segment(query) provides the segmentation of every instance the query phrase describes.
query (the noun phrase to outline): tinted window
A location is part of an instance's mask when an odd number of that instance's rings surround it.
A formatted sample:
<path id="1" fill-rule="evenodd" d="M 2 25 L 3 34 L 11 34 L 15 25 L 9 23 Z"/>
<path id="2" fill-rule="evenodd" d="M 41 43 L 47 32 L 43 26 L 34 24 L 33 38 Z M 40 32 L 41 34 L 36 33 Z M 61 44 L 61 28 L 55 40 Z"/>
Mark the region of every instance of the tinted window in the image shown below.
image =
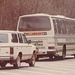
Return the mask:
<path id="1" fill-rule="evenodd" d="M 0 34 L 0 43 L 8 43 L 8 35 L 6 34 Z"/>
<path id="2" fill-rule="evenodd" d="M 66 30 L 66 33 L 69 34 L 71 33 L 71 30 L 70 21 L 65 19 L 64 22 Z"/>
<path id="3" fill-rule="evenodd" d="M 64 21 L 65 20 L 56 18 L 54 19 L 53 20 L 54 28 L 55 34 L 66 34 L 66 30 Z"/>
<path id="4" fill-rule="evenodd" d="M 60 24 L 60 28 L 61 32 L 59 33 L 63 34 L 66 34 L 66 30 L 65 26 L 64 21 L 63 19 L 59 19 Z M 58 28 L 59 28 L 59 27 L 58 26 Z"/>
<path id="5" fill-rule="evenodd" d="M 60 27 L 61 24 L 59 19 L 56 19 L 57 28 L 58 34 L 61 34 L 61 25 Z"/>
<path id="6" fill-rule="evenodd" d="M 57 34 L 58 33 L 57 28 L 57 24 L 55 19 L 53 19 L 54 29 L 55 34 Z"/>
<path id="7" fill-rule="evenodd" d="M 75 34 L 75 21 L 70 21 L 71 31 L 72 34 Z"/>
<path id="8" fill-rule="evenodd" d="M 51 29 L 50 25 L 50 21 L 48 17 L 25 17 L 21 18 L 19 25 L 19 30 L 22 31 L 47 31 Z"/>
<path id="9" fill-rule="evenodd" d="M 53 22 L 55 34 L 75 34 L 75 20 L 66 19 L 54 18 L 53 17 Z"/>
<path id="10" fill-rule="evenodd" d="M 18 34 L 12 34 L 12 42 L 17 43 L 18 42 L 17 35 Z"/>

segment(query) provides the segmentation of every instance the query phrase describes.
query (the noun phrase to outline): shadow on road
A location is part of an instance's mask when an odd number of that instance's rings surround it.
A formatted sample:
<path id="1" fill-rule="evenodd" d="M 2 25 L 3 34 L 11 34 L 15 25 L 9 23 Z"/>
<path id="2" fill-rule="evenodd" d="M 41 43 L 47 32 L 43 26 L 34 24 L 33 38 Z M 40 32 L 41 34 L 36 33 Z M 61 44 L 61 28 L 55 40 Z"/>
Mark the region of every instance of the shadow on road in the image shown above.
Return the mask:
<path id="1" fill-rule="evenodd" d="M 47 58 L 42 58 L 36 61 L 37 62 L 52 62 L 61 61 L 73 59 L 75 59 L 74 57 L 69 57 L 64 59 L 64 60 L 60 57 L 59 58 L 55 58 L 51 59 Z M 12 66 L 7 66 L 3 68 L 0 67 L 0 70 L 10 70 L 17 69 Z M 20 69 L 24 68 L 25 69 L 29 68 L 29 66 L 21 66 Z"/>
<path id="2" fill-rule="evenodd" d="M 11 67 L 9 66 L 2 68 L 0 66 L 0 70 L 10 70 L 17 69 L 12 66 Z M 20 69 L 22 68 L 26 68 L 26 69 L 30 66 L 21 66 Z"/>
<path id="3" fill-rule="evenodd" d="M 41 61 L 45 62 L 43 61 L 49 61 L 47 62 L 51 61 L 49 62 L 53 61 L 51 62 L 56 61 L 61 61 L 66 60 L 75 59 L 74 57 L 70 57 L 63 59 L 60 57 L 56 58 L 50 59 L 49 58 L 45 59 L 46 58 L 42 59 L 42 58 L 36 61 L 37 62 L 43 62 Z"/>

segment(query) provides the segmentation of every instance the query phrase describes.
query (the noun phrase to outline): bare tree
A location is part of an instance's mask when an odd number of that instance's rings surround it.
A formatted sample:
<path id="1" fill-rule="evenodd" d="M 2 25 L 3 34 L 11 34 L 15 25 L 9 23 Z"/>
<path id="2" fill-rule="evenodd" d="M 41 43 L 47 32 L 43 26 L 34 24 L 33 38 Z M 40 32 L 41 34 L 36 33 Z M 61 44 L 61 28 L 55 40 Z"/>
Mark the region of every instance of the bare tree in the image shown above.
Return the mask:
<path id="1" fill-rule="evenodd" d="M 16 30 L 17 26 L 17 22 L 20 15 L 32 14 L 37 13 L 45 13 L 52 14 L 65 15 L 66 16 L 75 18 L 75 0 L 0 0 L 0 29 L 1 29 Z"/>

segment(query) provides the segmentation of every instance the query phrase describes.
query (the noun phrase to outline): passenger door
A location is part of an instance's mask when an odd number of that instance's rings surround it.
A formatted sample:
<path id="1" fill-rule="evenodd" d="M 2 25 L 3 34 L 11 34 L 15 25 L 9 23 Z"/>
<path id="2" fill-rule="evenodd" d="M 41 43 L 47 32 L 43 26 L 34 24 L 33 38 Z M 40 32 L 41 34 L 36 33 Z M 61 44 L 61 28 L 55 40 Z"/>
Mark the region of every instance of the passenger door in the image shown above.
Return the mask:
<path id="1" fill-rule="evenodd" d="M 27 43 L 27 39 L 23 33 L 22 35 L 24 43 L 25 44 L 26 44 L 27 49 L 27 53 L 30 54 L 32 54 L 33 53 L 32 46 L 31 44 Z"/>
<path id="2" fill-rule="evenodd" d="M 30 53 L 29 49 L 31 49 L 27 42 L 26 38 L 23 36 L 24 35 L 19 33 L 18 35 L 20 47 L 20 49 L 22 53 L 22 60 L 29 59 L 30 57 Z"/>

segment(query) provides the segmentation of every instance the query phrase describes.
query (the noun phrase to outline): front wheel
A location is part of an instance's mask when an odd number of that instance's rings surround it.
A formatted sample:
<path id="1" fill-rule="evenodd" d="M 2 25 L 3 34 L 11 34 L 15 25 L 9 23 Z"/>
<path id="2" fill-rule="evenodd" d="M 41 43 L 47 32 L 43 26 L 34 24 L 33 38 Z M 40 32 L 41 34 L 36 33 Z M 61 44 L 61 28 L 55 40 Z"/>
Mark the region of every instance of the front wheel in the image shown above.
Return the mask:
<path id="1" fill-rule="evenodd" d="M 21 61 L 20 56 L 18 56 L 14 65 L 12 65 L 16 68 L 20 68 L 21 64 Z"/>
<path id="2" fill-rule="evenodd" d="M 33 54 L 31 59 L 29 63 L 29 66 L 34 66 L 35 64 L 35 54 Z"/>

